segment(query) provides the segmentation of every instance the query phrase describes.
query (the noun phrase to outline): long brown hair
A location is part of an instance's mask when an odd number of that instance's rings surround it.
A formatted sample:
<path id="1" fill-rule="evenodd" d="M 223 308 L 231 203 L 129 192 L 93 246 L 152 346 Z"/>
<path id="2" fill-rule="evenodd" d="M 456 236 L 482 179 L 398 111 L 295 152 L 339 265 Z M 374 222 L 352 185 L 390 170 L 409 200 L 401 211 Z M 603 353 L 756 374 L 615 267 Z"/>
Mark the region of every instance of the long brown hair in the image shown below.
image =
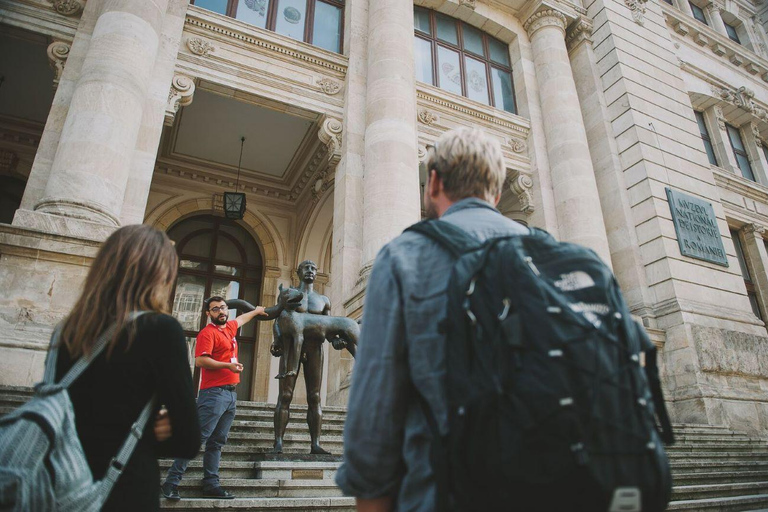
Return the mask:
<path id="1" fill-rule="evenodd" d="M 116 230 L 101 246 L 87 275 L 82 293 L 71 312 L 64 322 L 60 339 L 72 358 L 90 354 L 96 340 L 112 323 L 116 323 L 115 335 L 108 345 L 108 355 L 113 349 L 116 341 L 126 323 L 128 315 L 133 311 L 143 310 L 167 313 L 172 289 L 177 274 L 178 258 L 172 243 L 165 233 L 147 225 L 129 225 Z M 136 328 L 131 326 L 128 342 L 130 346 Z"/>

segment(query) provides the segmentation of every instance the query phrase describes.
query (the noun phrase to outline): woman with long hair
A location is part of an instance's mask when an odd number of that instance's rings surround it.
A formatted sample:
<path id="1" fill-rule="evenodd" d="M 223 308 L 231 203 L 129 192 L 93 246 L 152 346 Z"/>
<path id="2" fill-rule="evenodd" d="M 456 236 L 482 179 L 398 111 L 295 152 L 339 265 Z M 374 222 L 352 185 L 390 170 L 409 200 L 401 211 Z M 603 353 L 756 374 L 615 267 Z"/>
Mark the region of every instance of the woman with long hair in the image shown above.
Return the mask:
<path id="1" fill-rule="evenodd" d="M 199 450 L 200 434 L 186 344 L 181 324 L 168 314 L 170 298 L 177 273 L 178 259 L 172 243 L 165 233 L 145 225 L 132 225 L 118 229 L 102 245 L 91 266 L 81 295 L 61 328 L 56 373 L 58 381 L 81 356 L 90 356 L 97 338 L 114 324 L 114 336 L 87 369 L 69 388 L 75 414 L 77 431 L 94 478 L 103 478 L 109 465 L 146 403 L 154 394 L 165 409 L 153 415 L 155 422 L 150 422 L 103 508 L 107 511 L 144 511 L 159 510 L 159 471 L 157 456 L 193 458 Z M 131 312 L 148 311 L 132 322 Z"/>

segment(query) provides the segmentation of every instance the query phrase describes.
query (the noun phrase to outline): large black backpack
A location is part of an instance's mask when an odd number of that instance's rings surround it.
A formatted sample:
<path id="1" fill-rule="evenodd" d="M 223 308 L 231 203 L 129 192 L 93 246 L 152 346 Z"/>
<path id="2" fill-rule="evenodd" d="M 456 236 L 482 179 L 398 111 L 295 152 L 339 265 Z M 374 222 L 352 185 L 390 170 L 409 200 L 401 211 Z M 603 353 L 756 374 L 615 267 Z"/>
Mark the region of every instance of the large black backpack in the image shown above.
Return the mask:
<path id="1" fill-rule="evenodd" d="M 446 316 L 438 325 L 446 340 L 448 435 L 441 435 L 427 402 L 420 398 L 433 434 L 431 462 L 437 483 L 436 511 L 518 510 L 525 512 L 640 512 L 664 511 L 670 498 L 671 476 L 662 440 L 671 445 L 673 437 L 659 382 L 655 348 L 642 327 L 632 319 L 613 274 L 593 251 L 571 243 L 559 243 L 545 231 L 534 229 L 527 235 L 495 238 L 482 243 L 451 223 L 439 221 L 424 221 L 408 228 L 436 240 L 456 258 L 449 282 Z"/>

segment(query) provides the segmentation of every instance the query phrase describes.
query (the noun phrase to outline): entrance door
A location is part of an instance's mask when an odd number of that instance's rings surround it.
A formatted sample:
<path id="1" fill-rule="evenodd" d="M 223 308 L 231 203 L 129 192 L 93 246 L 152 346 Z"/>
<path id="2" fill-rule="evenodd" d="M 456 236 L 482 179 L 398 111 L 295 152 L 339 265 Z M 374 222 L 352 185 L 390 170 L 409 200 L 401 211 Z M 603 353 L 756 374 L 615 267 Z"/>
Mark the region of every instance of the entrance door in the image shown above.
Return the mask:
<path id="1" fill-rule="evenodd" d="M 190 350 L 190 361 L 194 359 L 194 344 L 196 335 L 207 323 L 203 302 L 208 297 L 221 296 L 226 299 L 239 298 L 258 306 L 263 272 L 261 253 L 255 241 L 245 229 L 233 221 L 208 215 L 182 220 L 168 231 L 169 237 L 175 241 L 180 261 L 173 305 L 173 314 L 183 326 Z M 255 354 L 258 331 L 255 320 L 241 328 L 237 336 L 239 347 L 239 359 L 244 368 L 238 388 L 239 399 L 250 400 L 252 379 L 255 369 Z M 240 312 L 230 309 L 229 319 L 234 319 Z M 195 369 L 195 383 L 199 382 L 199 369 Z"/>

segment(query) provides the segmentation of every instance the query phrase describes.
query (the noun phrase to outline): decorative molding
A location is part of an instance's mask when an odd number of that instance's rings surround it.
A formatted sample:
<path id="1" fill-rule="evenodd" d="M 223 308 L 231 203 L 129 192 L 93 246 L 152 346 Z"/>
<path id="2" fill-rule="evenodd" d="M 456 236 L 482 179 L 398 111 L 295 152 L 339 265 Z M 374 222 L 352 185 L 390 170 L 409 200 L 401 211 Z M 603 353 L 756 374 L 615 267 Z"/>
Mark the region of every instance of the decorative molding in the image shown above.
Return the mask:
<path id="1" fill-rule="evenodd" d="M 47 53 L 51 67 L 54 71 L 53 88 L 57 89 L 60 80 L 63 73 L 64 67 L 70 51 L 71 45 L 67 43 L 59 41 L 55 41 L 48 46 Z"/>
<path id="2" fill-rule="evenodd" d="M 205 57 L 211 53 L 215 52 L 215 46 L 211 43 L 201 38 L 196 37 L 194 38 L 187 38 L 187 46 L 192 53 L 196 55 Z"/>
<path id="3" fill-rule="evenodd" d="M 524 29 L 531 38 L 535 32 L 544 27 L 553 26 L 559 28 L 564 32 L 567 25 L 567 20 L 564 14 L 554 9 L 549 9 L 540 11 L 530 16 L 523 26 Z"/>
<path id="4" fill-rule="evenodd" d="M 757 148 L 761 150 L 762 144 L 762 143 L 760 131 L 758 126 L 756 122 L 751 122 L 749 123 Z"/>
<path id="5" fill-rule="evenodd" d="M 340 153 L 342 145 L 342 137 L 343 125 L 341 121 L 332 117 L 328 117 L 323 122 L 318 133 L 318 137 L 323 144 L 327 147 L 329 153 Z"/>
<path id="6" fill-rule="evenodd" d="M 644 25 L 644 16 L 646 12 L 645 4 L 648 0 L 624 0 L 625 5 L 630 9 L 632 16 L 634 22 L 640 25 Z"/>
<path id="7" fill-rule="evenodd" d="M 459 6 L 463 6 L 467 7 L 472 10 L 475 10 L 476 6 L 476 0 L 459 0 Z"/>
<path id="8" fill-rule="evenodd" d="M 58 13 L 65 16 L 73 16 L 79 14 L 84 8 L 85 0 L 49 0 L 52 5 L 53 9 Z"/>
<path id="9" fill-rule="evenodd" d="M 424 108 L 418 109 L 418 120 L 422 123 L 430 126 L 439 120 L 439 116 L 433 112 Z"/>
<path id="10" fill-rule="evenodd" d="M 292 59 L 300 60 L 317 66 L 326 68 L 341 74 L 346 74 L 347 70 L 346 63 L 342 64 L 337 64 L 328 59 L 324 59 L 320 57 L 316 57 L 307 52 L 303 52 L 261 39 L 258 39 L 249 35 L 209 23 L 193 15 L 194 13 L 190 10 L 187 14 L 185 22 L 189 25 L 217 34 L 228 37 L 283 55 Z M 275 37 L 283 37 L 276 34 Z"/>
<path id="11" fill-rule="evenodd" d="M 749 235 L 755 235 L 760 238 L 764 236 L 766 231 L 766 227 L 758 224 L 753 223 L 749 223 L 744 225 L 741 229 L 742 232 Z"/>
<path id="12" fill-rule="evenodd" d="M 571 50 L 586 41 L 592 42 L 592 37 L 593 25 L 591 21 L 584 17 L 580 17 L 578 21 L 573 24 L 567 31 L 566 36 L 566 44 L 568 49 Z"/>
<path id="13" fill-rule="evenodd" d="M 509 140 L 509 145 L 512 149 L 513 152 L 518 153 L 524 153 L 527 149 L 527 143 L 526 139 L 521 138 L 517 137 L 511 137 Z"/>
<path id="14" fill-rule="evenodd" d="M 453 110 L 461 114 L 473 117 L 490 124 L 494 124 L 513 131 L 518 134 L 527 138 L 529 129 L 513 122 L 509 122 L 498 115 L 489 115 L 479 110 L 465 106 L 455 101 L 448 101 L 438 96 L 443 91 L 436 91 L 438 94 L 433 94 L 428 91 L 416 89 L 417 101 L 420 100 L 448 109 Z"/>
<path id="15" fill-rule="evenodd" d="M 316 82 L 322 92 L 328 95 L 336 95 L 341 89 L 342 85 L 338 81 L 328 78 L 322 78 Z"/>
<path id="16" fill-rule="evenodd" d="M 725 130 L 726 128 L 725 117 L 721 106 L 717 105 L 714 108 L 715 115 L 719 130 Z"/>
<path id="17" fill-rule="evenodd" d="M 518 172 L 517 176 L 510 181 L 509 187 L 512 192 L 516 194 L 520 203 L 521 211 L 529 215 L 534 212 L 535 207 L 531 190 L 533 186 L 533 179 L 527 174 Z"/>
<path id="18" fill-rule="evenodd" d="M 760 120 L 768 122 L 768 111 L 757 105 L 754 99 L 754 91 L 748 88 L 743 86 L 736 89 L 730 89 L 726 87 L 720 87 L 712 85 L 712 91 L 714 96 L 719 99 L 730 103 L 753 115 Z"/>
<path id="19" fill-rule="evenodd" d="M 428 155 L 428 150 L 427 146 L 422 144 L 418 144 L 417 149 L 417 155 L 418 161 L 420 164 L 426 162 Z"/>
<path id="20" fill-rule="evenodd" d="M 180 74 L 175 74 L 172 80 L 166 107 L 165 112 L 164 124 L 167 126 L 172 126 L 174 122 L 176 114 L 180 107 L 188 105 L 192 103 L 195 90 L 195 84 L 194 79 Z"/>

